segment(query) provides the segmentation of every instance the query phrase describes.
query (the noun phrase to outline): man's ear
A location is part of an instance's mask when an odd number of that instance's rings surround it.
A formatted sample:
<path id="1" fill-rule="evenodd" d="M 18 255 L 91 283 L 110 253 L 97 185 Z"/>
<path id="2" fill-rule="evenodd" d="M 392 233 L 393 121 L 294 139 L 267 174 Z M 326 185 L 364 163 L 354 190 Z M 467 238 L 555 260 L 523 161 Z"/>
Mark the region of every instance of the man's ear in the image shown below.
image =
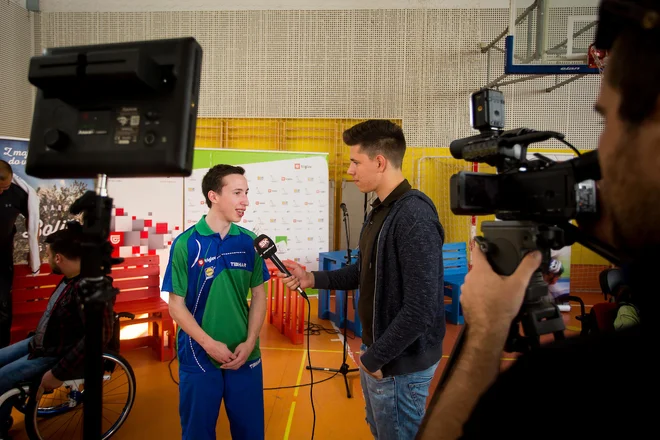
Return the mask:
<path id="1" fill-rule="evenodd" d="M 375 159 L 377 163 L 378 169 L 378 171 L 383 172 L 387 168 L 387 164 L 388 164 L 387 160 L 384 156 L 379 154 L 380 155 L 377 155 Z"/>
<path id="2" fill-rule="evenodd" d="M 212 190 L 208 192 L 208 196 L 209 200 L 213 203 L 217 203 L 218 201 L 218 195 L 214 190 L 213 192 Z"/>

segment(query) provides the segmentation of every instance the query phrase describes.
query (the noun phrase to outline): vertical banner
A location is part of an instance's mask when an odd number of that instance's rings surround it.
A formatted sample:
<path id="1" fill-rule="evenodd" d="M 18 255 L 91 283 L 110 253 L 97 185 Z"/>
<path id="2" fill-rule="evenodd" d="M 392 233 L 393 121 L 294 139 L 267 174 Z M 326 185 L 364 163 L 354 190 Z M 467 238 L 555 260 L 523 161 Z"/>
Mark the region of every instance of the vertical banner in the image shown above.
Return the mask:
<path id="1" fill-rule="evenodd" d="M 68 212 L 72 203 L 89 190 L 94 190 L 94 180 L 88 179 L 40 179 L 27 175 L 25 170 L 28 148 L 28 139 L 6 138 L 0 137 L 0 158 L 11 165 L 13 173 L 22 179 L 30 187 L 35 191 L 39 199 L 39 245 L 41 262 L 45 261 L 45 250 L 44 241 L 47 236 L 65 227 L 67 221 L 77 219 Z M 17 231 L 14 244 L 14 264 L 27 264 L 29 252 L 28 236 L 25 219 L 20 215 L 16 223 Z"/>
<path id="2" fill-rule="evenodd" d="M 207 171 L 216 164 L 238 165 L 245 169 L 249 188 L 248 196 L 250 205 L 240 225 L 256 234 L 266 234 L 276 242 L 278 256 L 281 260 L 291 259 L 304 265 L 309 270 L 316 270 L 318 266 L 318 253 L 329 250 L 329 180 L 327 154 L 271 151 L 214 150 L 200 149 L 195 151 L 193 175 L 185 179 L 184 194 L 185 228 L 192 227 L 208 210 L 200 184 Z"/>

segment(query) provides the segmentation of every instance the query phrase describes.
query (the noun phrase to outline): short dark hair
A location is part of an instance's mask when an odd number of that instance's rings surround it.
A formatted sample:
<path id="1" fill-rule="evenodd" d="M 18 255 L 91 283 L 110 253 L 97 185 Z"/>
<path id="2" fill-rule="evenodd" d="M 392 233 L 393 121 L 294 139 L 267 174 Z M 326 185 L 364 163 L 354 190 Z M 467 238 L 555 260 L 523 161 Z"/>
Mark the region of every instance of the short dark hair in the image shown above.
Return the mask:
<path id="1" fill-rule="evenodd" d="M 378 154 L 382 155 L 391 162 L 396 167 L 401 169 L 406 148 L 406 141 L 402 130 L 400 126 L 388 120 L 367 120 L 351 127 L 343 132 L 343 141 L 349 146 L 360 145 L 360 149 L 372 159 Z"/>
<path id="2" fill-rule="evenodd" d="M 209 191 L 213 191 L 220 193 L 225 184 L 224 181 L 224 177 L 233 174 L 245 175 L 245 169 L 239 166 L 235 166 L 223 164 L 218 164 L 211 168 L 204 177 L 202 183 L 202 188 L 206 201 L 207 206 L 211 208 L 212 204 L 208 196 Z"/>
<path id="3" fill-rule="evenodd" d="M 58 253 L 63 255 L 68 259 L 72 260 L 82 258 L 82 245 L 84 237 L 80 223 L 73 221 L 68 223 L 66 228 L 57 231 L 47 236 L 44 242 L 50 246 L 52 253 Z"/>
<path id="4" fill-rule="evenodd" d="M 3 171 L 9 174 L 9 176 L 13 175 L 13 171 L 10 164 L 9 163 L 5 161 L 0 159 L 0 172 L 4 172 Z"/>
<path id="5" fill-rule="evenodd" d="M 659 30 L 647 31 L 638 26 L 626 26 L 615 39 L 606 68 L 604 77 L 607 83 L 621 94 L 621 99 L 619 115 L 623 121 L 634 127 L 639 125 L 653 115 L 660 95 L 660 82 L 657 78 L 660 74 L 660 34 Z M 642 2 L 646 8 L 660 11 L 654 0 Z"/>

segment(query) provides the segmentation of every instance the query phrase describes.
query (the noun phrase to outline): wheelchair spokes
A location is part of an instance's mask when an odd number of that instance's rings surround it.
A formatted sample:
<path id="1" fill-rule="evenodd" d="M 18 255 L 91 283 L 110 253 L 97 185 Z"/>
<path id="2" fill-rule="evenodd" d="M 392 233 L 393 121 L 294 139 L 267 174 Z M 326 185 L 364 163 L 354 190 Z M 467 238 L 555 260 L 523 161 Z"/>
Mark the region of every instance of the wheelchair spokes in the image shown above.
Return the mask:
<path id="1" fill-rule="evenodd" d="M 58 389 L 36 396 L 28 406 L 26 413 L 26 428 L 31 439 L 45 440 L 58 439 L 82 439 L 83 433 L 84 380 L 67 381 Z M 104 353 L 104 371 L 102 394 L 102 439 L 108 439 L 118 430 L 125 420 L 132 407 L 135 396 L 135 378 L 132 369 L 125 359 L 116 354 Z"/>

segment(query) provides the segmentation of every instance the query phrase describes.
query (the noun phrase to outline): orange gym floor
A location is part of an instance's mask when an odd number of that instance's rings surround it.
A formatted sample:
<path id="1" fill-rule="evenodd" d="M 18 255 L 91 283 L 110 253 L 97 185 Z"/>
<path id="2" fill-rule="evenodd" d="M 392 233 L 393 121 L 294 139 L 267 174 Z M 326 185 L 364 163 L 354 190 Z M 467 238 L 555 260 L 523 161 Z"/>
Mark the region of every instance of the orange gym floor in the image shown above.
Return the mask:
<path id="1" fill-rule="evenodd" d="M 148 348 L 121 352 L 133 367 L 137 380 L 137 392 L 134 406 L 127 420 L 112 439 L 174 439 L 181 438 L 178 411 L 178 389 L 170 377 L 168 362 L 158 362 Z M 361 392 L 358 371 L 348 375 L 353 397 L 347 399 L 343 377 L 339 375 L 313 387 L 316 413 L 315 439 L 372 439 L 364 418 L 364 402 Z M 309 395 L 309 387 L 264 391 L 266 439 L 310 439 L 312 426 L 312 411 Z M 309 372 L 304 368 L 307 364 L 306 345 L 294 345 L 271 325 L 265 324 L 261 334 L 261 344 L 265 387 L 276 387 L 309 383 Z M 337 334 L 331 334 L 321 331 L 319 335 L 310 335 L 311 359 L 314 366 L 339 368 L 342 361 L 342 344 Z M 459 331 L 459 326 L 448 324 L 444 347 L 444 356 L 432 385 L 432 392 L 441 374 Z M 578 306 L 573 306 L 570 312 L 563 313 L 567 326 L 567 335 L 576 333 L 581 326 L 574 316 L 580 313 Z M 15 440 L 26 438 L 22 416 L 14 410 L 15 423 L 10 433 Z M 217 439 L 230 439 L 228 422 L 223 408 L 217 426 Z M 310 298 L 312 306 L 312 322 L 332 330 L 331 321 L 318 320 L 316 316 L 317 304 L 316 298 Z M 579 294 L 588 306 L 603 301 L 602 294 Z M 356 357 L 361 340 L 348 331 L 350 349 Z M 328 378 L 334 373 L 314 371 L 314 382 Z M 514 359 L 515 355 L 503 352 L 502 363 L 503 369 Z M 172 364 L 173 376 L 178 379 L 176 359 Z M 350 357 L 347 362 L 352 369 L 357 365 Z M 349 317 L 354 314 L 349 305 Z"/>

